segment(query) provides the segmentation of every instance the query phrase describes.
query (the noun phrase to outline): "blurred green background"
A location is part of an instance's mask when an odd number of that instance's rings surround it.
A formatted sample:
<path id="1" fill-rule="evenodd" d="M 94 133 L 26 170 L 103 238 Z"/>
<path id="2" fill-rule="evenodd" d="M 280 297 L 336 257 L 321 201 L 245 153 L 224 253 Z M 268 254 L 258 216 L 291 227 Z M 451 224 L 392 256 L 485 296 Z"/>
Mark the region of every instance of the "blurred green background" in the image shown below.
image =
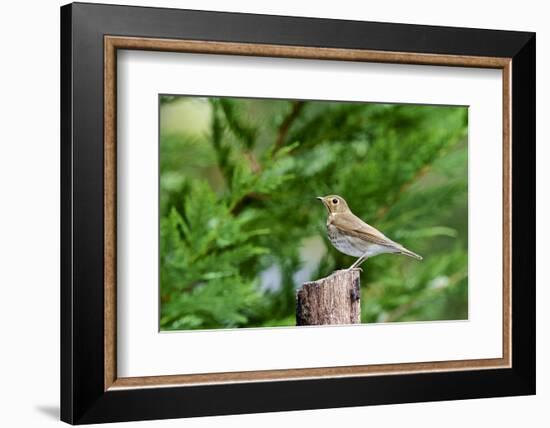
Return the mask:
<path id="1" fill-rule="evenodd" d="M 420 262 L 403 256 L 381 255 L 364 262 L 361 277 L 362 323 L 462 319 L 468 318 L 467 253 L 467 107 L 461 107 L 171 96 L 160 96 L 160 330 L 175 330 L 295 325 L 295 291 L 304 282 L 329 275 L 335 269 L 347 268 L 355 260 L 336 251 L 326 238 L 326 210 L 315 196 L 337 193 L 345 198 L 355 214 L 425 258 Z"/>

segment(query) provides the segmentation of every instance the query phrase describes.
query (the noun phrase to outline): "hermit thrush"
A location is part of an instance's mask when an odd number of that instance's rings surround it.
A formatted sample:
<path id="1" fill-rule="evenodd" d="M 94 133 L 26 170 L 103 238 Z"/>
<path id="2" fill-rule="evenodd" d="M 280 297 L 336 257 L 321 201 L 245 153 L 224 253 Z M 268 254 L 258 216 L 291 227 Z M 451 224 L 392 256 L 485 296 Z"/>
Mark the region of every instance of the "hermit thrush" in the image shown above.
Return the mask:
<path id="1" fill-rule="evenodd" d="M 407 249 L 400 244 L 391 240 L 375 228 L 369 225 L 353 214 L 344 199 L 336 194 L 323 197 L 318 197 L 323 203 L 328 210 L 327 231 L 329 239 L 335 248 L 345 254 L 358 258 L 349 269 L 353 269 L 358 267 L 368 258 L 380 254 L 389 253 L 406 255 L 422 261 L 421 256 Z"/>

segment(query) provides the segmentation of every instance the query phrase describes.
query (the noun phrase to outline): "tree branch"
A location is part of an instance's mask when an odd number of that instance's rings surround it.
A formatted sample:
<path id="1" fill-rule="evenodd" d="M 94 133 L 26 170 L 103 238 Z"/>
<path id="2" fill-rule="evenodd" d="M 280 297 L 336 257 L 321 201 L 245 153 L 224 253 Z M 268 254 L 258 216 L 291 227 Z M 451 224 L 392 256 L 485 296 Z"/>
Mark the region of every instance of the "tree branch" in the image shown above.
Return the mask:
<path id="1" fill-rule="evenodd" d="M 424 289 L 425 293 L 398 307 L 388 314 L 384 322 L 392 322 L 397 320 L 412 310 L 416 308 L 419 303 L 429 295 L 432 297 L 454 286 L 467 276 L 467 272 L 460 271 L 455 273 L 449 277 L 449 282 L 444 287 L 425 290 Z"/>
<path id="2" fill-rule="evenodd" d="M 290 112 L 285 118 L 281 124 L 279 128 L 274 150 L 275 153 L 278 150 L 283 146 L 287 136 L 290 128 L 292 124 L 296 119 L 305 105 L 305 101 L 294 101 Z"/>
<path id="3" fill-rule="evenodd" d="M 419 169 L 411 179 L 402 184 L 392 199 L 392 201 L 379 209 L 376 215 L 376 220 L 379 221 L 386 215 L 389 210 L 413 184 L 425 176 L 432 168 L 434 164 L 437 160 L 441 158 L 450 150 L 450 146 L 444 146 L 439 150 L 433 158 Z"/>
<path id="4" fill-rule="evenodd" d="M 376 219 L 380 220 L 386 215 L 389 210 L 401 197 L 415 182 L 419 180 L 427 174 L 431 168 L 432 163 L 425 165 L 417 171 L 417 173 L 409 180 L 401 185 L 401 186 L 395 194 L 391 202 L 387 204 L 379 209 L 376 215 Z"/>

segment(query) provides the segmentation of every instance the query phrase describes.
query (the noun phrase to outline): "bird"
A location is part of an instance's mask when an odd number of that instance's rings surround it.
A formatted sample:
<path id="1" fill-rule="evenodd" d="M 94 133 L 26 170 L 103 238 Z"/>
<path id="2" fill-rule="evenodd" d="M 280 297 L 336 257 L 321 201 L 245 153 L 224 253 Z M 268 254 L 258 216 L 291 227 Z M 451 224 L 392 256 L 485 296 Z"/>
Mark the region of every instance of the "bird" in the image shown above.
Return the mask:
<path id="1" fill-rule="evenodd" d="M 342 253 L 358 258 L 347 270 L 357 269 L 368 258 L 381 254 L 399 254 L 408 256 L 418 260 L 423 260 L 421 256 L 409 250 L 402 245 L 388 238 L 381 232 L 368 224 L 352 213 L 345 199 L 337 195 L 330 195 L 322 197 L 317 197 L 324 205 L 328 211 L 328 216 L 326 224 L 328 237 L 333 246 Z"/>

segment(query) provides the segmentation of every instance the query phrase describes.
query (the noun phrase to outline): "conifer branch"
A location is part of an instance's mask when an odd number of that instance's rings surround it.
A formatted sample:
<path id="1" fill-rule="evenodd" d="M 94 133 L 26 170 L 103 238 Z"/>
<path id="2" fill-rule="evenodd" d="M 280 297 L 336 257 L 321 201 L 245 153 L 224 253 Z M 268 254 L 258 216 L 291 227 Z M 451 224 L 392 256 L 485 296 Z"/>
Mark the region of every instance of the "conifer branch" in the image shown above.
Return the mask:
<path id="1" fill-rule="evenodd" d="M 305 105 L 305 101 L 294 101 L 290 112 L 285 118 L 278 129 L 278 133 L 273 152 L 275 152 L 281 148 L 284 144 L 290 128 L 293 123 L 297 118 Z"/>
<path id="2" fill-rule="evenodd" d="M 417 182 L 427 175 L 431 170 L 435 162 L 447 154 L 453 145 L 445 145 L 440 148 L 434 156 L 430 159 L 420 168 L 417 171 L 411 179 L 403 183 L 394 195 L 390 203 L 388 203 L 379 209 L 376 215 L 376 220 L 379 221 L 386 215 L 390 208 L 396 204 L 402 196 L 404 194 Z"/>
<path id="3" fill-rule="evenodd" d="M 425 294 L 421 294 L 398 307 L 389 314 L 385 320 L 385 322 L 393 322 L 399 319 L 406 314 L 417 307 L 418 305 L 426 296 Z M 443 287 L 431 289 L 429 290 L 432 297 L 439 294 L 444 291 L 457 284 L 462 280 L 468 276 L 467 271 L 460 271 L 455 273 L 449 277 L 449 282 Z"/>

